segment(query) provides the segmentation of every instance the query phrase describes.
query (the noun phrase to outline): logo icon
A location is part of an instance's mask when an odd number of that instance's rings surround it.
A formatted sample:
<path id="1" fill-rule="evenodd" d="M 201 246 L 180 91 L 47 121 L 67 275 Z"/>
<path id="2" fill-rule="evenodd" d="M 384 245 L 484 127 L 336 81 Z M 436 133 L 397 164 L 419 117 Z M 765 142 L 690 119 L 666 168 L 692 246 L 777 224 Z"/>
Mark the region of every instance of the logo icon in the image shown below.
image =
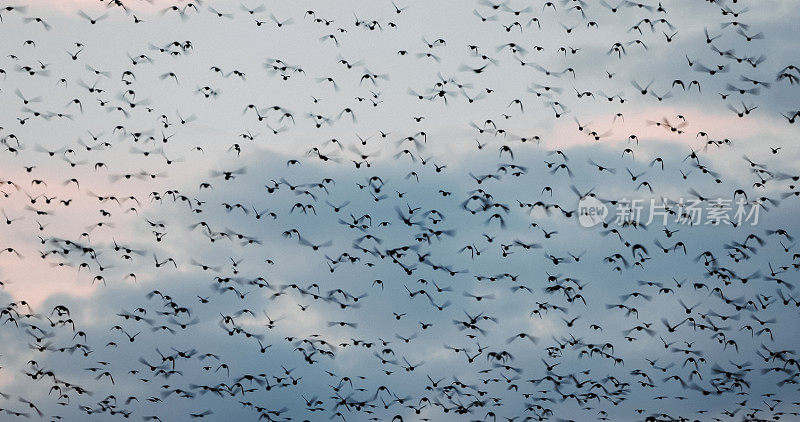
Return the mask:
<path id="1" fill-rule="evenodd" d="M 579 201 L 578 206 L 578 220 L 580 225 L 587 228 L 592 227 L 604 222 L 609 213 L 607 206 L 603 202 L 592 196 L 586 196 Z"/>

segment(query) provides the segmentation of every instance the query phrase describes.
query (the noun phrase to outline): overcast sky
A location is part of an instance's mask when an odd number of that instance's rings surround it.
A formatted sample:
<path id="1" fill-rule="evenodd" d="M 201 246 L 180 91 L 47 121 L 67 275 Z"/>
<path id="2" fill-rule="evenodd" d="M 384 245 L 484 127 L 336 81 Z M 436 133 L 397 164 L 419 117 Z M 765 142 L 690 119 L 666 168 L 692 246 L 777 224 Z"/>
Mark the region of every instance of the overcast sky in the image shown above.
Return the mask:
<path id="1" fill-rule="evenodd" d="M 795 416 L 798 309 L 795 299 L 797 214 L 797 67 L 797 10 L 789 1 L 715 3 L 680 0 L 616 6 L 576 1 L 548 2 L 272 2 L 122 2 L 36 0 L 0 8 L 0 99 L 0 206 L 6 219 L 0 237 L 0 301 L 7 306 L 0 321 L 0 407 L 10 421 L 18 411 L 48 420 L 187 419 L 192 415 L 210 420 L 369 420 L 492 420 L 544 419 L 636 421 L 647 417 L 733 420 Z M 651 198 L 680 214 L 679 201 L 698 198 L 702 216 L 692 225 L 674 215 L 643 227 L 616 222 L 625 200 L 642 199 L 642 223 L 648 223 Z M 580 197 L 590 192 L 608 211 L 605 223 L 585 228 L 577 218 Z M 751 217 L 738 226 L 705 224 L 714 199 L 731 202 L 730 217 L 743 210 Z M 158 375 L 139 359 L 170 372 Z M 221 393 L 206 392 L 200 386 L 229 389 Z"/>

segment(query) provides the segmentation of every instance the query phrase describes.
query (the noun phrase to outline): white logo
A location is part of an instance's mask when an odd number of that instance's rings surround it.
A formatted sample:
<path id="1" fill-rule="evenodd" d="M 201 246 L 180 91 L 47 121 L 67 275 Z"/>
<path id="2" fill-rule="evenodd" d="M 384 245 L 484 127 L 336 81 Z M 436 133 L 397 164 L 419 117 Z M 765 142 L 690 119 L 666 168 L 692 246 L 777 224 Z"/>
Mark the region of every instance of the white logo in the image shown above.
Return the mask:
<path id="1" fill-rule="evenodd" d="M 586 227 L 593 227 L 603 222 L 608 215 L 609 211 L 605 204 L 593 196 L 586 196 L 579 201 L 578 208 L 578 220 L 581 226 Z"/>

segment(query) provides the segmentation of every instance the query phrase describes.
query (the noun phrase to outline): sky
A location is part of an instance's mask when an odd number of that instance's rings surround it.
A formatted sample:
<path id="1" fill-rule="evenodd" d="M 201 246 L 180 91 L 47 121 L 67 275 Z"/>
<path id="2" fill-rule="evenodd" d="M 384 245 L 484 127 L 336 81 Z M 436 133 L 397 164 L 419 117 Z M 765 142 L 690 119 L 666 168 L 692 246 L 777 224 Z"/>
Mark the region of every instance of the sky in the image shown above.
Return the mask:
<path id="1" fill-rule="evenodd" d="M 7 223 L 0 226 L 0 407 L 3 420 L 189 420 L 581 420 L 800 420 L 796 401 L 798 301 L 795 297 L 798 176 L 797 113 L 796 7 L 786 2 L 579 2 L 395 2 L 69 1 L 2 3 L 0 29 L 0 208 Z M 721 214 L 735 221 L 737 211 L 748 217 L 740 224 L 707 224 L 718 200 L 731 206 Z M 588 204 L 607 210 L 603 221 L 577 218 Z M 635 198 L 645 205 L 633 225 L 623 205 Z M 667 222 L 651 217 L 651 200 L 672 210 Z M 701 213 L 693 224 L 680 217 L 690 203 Z"/>

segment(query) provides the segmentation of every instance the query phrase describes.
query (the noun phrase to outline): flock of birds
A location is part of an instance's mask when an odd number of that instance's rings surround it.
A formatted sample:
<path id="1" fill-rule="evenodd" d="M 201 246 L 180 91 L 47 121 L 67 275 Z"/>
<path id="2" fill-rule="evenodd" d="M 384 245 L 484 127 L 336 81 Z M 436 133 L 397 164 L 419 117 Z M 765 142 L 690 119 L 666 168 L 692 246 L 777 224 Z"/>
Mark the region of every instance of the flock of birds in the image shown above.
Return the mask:
<path id="1" fill-rule="evenodd" d="M 8 4 L 0 6 L 0 99 L 0 302 L 0 420 L 91 420 L 444 421 L 759 421 L 800 420 L 800 355 L 795 351 L 800 302 L 794 278 L 800 265 L 796 218 L 800 173 L 796 164 L 800 63 L 791 62 L 792 19 L 776 5 L 742 1 L 505 1 L 449 2 L 376 1 L 367 3 L 89 0 L 73 3 Z M 593 227 L 580 226 L 578 204 L 590 198 L 611 211 Z M 636 197 L 652 208 L 641 214 L 625 205 Z M 718 216 L 711 224 L 694 211 Z"/>

